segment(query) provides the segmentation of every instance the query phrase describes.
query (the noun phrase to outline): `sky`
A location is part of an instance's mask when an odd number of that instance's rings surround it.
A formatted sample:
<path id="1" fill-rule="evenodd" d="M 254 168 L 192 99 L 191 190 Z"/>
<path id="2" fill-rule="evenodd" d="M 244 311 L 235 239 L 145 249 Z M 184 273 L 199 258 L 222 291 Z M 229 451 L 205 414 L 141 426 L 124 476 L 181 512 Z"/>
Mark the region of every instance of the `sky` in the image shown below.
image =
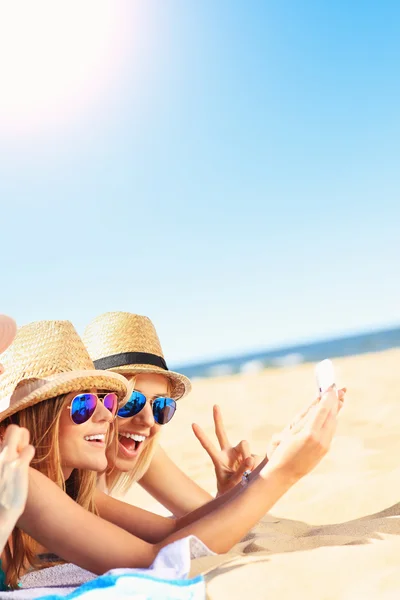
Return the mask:
<path id="1" fill-rule="evenodd" d="M 89 320 L 106 311 L 122 310 L 150 316 L 156 326 L 169 366 L 400 324 L 400 203 L 399 199 L 400 91 L 400 6 L 398 2 L 261 0 L 245 3 L 238 0 L 145 0 L 58 0 L 13 0 L 0 4 L 0 312 L 13 315 L 20 325 L 42 319 L 70 319 L 81 334 Z"/>

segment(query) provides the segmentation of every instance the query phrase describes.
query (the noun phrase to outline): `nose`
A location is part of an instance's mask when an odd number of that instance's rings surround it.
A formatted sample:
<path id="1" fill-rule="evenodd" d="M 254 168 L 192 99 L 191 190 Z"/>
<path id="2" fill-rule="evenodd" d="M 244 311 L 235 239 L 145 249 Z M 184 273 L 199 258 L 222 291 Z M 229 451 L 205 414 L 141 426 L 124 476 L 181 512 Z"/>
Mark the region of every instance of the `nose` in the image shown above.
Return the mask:
<path id="1" fill-rule="evenodd" d="M 150 428 L 154 426 L 155 422 L 152 407 L 149 401 L 147 401 L 143 409 L 135 416 L 133 418 L 136 422 L 145 427 Z"/>
<path id="2" fill-rule="evenodd" d="M 99 399 L 94 413 L 91 419 L 95 422 L 101 422 L 105 421 L 109 423 L 111 423 L 114 419 L 114 417 L 112 413 L 104 406 L 103 402 Z"/>

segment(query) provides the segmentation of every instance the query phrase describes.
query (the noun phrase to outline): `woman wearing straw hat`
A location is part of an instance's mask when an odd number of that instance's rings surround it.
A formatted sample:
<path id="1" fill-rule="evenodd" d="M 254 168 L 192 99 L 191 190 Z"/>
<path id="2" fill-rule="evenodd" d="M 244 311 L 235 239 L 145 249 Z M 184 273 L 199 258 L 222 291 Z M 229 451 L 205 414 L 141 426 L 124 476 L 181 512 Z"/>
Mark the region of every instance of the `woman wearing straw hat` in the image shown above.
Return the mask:
<path id="1" fill-rule="evenodd" d="M 171 519 L 152 514 L 96 491 L 94 476 L 88 469 L 100 471 L 106 467 L 106 444 L 117 401 L 131 396 L 124 376 L 108 371 L 95 370 L 82 342 L 69 322 L 43 322 L 29 325 L 20 329 L 14 343 L 2 358 L 8 371 L 0 377 L 0 422 L 26 423 L 31 431 L 32 441 L 36 446 L 36 457 L 32 465 L 27 503 L 7 552 L 7 572 L 9 582 L 15 586 L 20 575 L 34 559 L 38 551 L 31 538 L 60 557 L 96 573 L 102 573 L 114 567 L 147 567 L 152 563 L 159 550 L 171 542 L 193 534 L 216 553 L 226 552 L 246 534 L 289 488 L 318 464 L 329 448 L 336 426 L 338 396 L 331 390 L 287 431 L 267 464 L 263 462 L 233 490 L 180 519 Z"/>
<path id="2" fill-rule="evenodd" d="M 34 449 L 29 443 L 29 433 L 27 429 L 12 425 L 7 428 L 5 433 L 0 454 L 0 470 L 1 474 L 0 485 L 0 551 L 1 553 L 18 519 L 24 510 L 28 489 L 28 468 L 34 454 Z M 0 355 L 12 342 L 16 333 L 16 325 L 14 320 L 4 315 L 0 315 Z M 4 589 L 5 581 L 3 572 L 0 568 L 0 589 Z M 0 363 L 0 375 L 5 370 Z"/>
<path id="3" fill-rule="evenodd" d="M 152 495 L 178 518 L 212 500 L 212 496 L 181 471 L 158 445 L 160 431 L 173 417 L 176 407 L 176 401 L 184 398 L 191 390 L 190 380 L 181 374 L 168 370 L 160 342 L 154 326 L 148 317 L 126 312 L 110 312 L 101 315 L 92 321 L 86 328 L 83 340 L 96 367 L 120 373 L 132 381 L 134 388 L 131 399 L 118 413 L 118 444 L 111 447 L 108 455 L 109 467 L 105 476 L 106 482 L 104 488 L 110 492 L 116 490 L 124 494 L 136 480 Z M 216 470 L 217 487 L 219 495 L 224 493 L 239 483 L 245 471 L 252 470 L 262 459 L 251 454 L 248 443 L 242 440 L 235 448 L 229 443 L 225 432 L 219 407 L 214 406 L 215 427 L 221 450 L 217 451 L 198 425 L 193 425 L 193 431 L 212 459 Z"/>
<path id="4" fill-rule="evenodd" d="M 105 475 L 106 483 L 103 489 L 125 493 L 134 481 L 138 481 L 153 496 L 178 518 L 211 501 L 213 497 L 181 471 L 158 445 L 160 431 L 175 415 L 176 401 L 185 397 L 191 390 L 190 381 L 184 375 L 168 370 L 159 339 L 153 323 L 148 317 L 126 312 L 108 312 L 94 319 L 86 328 L 83 339 L 96 368 L 111 370 L 127 377 L 134 386 L 130 400 L 117 412 L 118 443 L 111 446 L 108 453 L 108 468 Z M 192 429 L 203 447 L 209 454 L 215 467 L 218 495 L 225 493 L 237 485 L 245 473 L 251 472 L 264 459 L 251 454 L 248 442 L 243 440 L 234 447 L 229 442 L 225 432 L 219 407 L 214 405 L 215 430 L 220 446 L 220 451 L 213 445 L 199 426 L 194 424 Z M 344 391 L 340 390 L 339 395 L 343 399 Z"/>
<path id="5" fill-rule="evenodd" d="M 96 472 L 106 469 L 105 447 L 119 402 L 125 398 L 127 391 L 127 380 L 116 373 L 95 370 L 83 344 L 70 322 L 45 321 L 21 327 L 14 342 L 1 358 L 6 368 L 0 379 L 0 400 L 1 422 L 12 427 L 17 424 L 29 429 L 36 454 L 32 464 L 64 489 L 67 483 L 69 492 L 77 502 L 90 511 L 95 511 L 92 489 L 96 481 Z M 24 564 L 32 561 L 35 554 L 33 543 L 16 528 L 13 533 L 12 543 L 7 544 L 5 557 L 11 585 L 15 585 Z M 98 388 L 102 394 L 95 393 Z"/>

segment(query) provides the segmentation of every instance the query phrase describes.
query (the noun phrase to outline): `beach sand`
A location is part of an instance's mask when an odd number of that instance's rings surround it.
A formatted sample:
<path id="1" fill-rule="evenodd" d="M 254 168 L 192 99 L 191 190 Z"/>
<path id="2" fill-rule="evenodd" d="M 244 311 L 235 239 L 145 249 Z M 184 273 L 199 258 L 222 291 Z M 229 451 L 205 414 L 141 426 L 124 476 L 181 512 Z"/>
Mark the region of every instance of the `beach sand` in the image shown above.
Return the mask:
<path id="1" fill-rule="evenodd" d="M 230 554 L 193 560 L 192 574 L 205 573 L 209 600 L 224 598 L 320 600 L 378 599 L 387 600 L 400 598 L 400 349 L 385 352 L 334 360 L 338 384 L 348 387 L 345 406 L 340 416 L 338 429 L 330 452 L 313 472 L 293 487 Z M 212 405 L 217 403 L 221 406 L 230 440 L 235 444 L 242 439 L 249 440 L 253 453 L 264 454 L 271 435 L 284 427 L 298 411 L 315 396 L 314 365 L 306 364 L 293 367 L 198 381 L 189 397 L 180 403 L 175 417 L 163 432 L 162 445 L 179 466 L 207 490 L 215 494 L 215 482 L 212 464 L 191 431 L 191 422 L 197 422 L 213 436 Z M 136 484 L 125 500 L 166 515 L 165 511 Z"/>

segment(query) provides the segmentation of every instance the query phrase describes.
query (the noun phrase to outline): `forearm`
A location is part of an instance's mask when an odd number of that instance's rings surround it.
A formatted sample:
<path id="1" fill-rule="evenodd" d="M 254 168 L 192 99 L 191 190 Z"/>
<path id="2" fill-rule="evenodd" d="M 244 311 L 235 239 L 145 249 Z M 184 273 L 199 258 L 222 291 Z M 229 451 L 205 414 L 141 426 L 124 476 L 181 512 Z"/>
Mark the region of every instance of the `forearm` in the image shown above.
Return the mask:
<path id="1" fill-rule="evenodd" d="M 147 481 L 140 480 L 140 485 L 154 498 L 177 518 L 190 514 L 198 509 L 208 505 L 209 502 L 213 500 L 213 496 L 193 481 L 189 480 L 185 485 L 184 490 L 179 486 L 175 486 L 169 482 L 168 485 L 169 490 L 167 494 L 159 485 L 149 485 Z"/>
<path id="2" fill-rule="evenodd" d="M 184 527 L 169 537 L 169 541 L 191 534 L 197 536 L 212 550 L 217 553 L 225 553 L 245 535 L 274 505 L 295 482 L 288 479 L 286 475 L 278 470 L 273 470 L 266 467 L 244 487 L 227 501 L 202 518 Z"/>
<path id="3" fill-rule="evenodd" d="M 83 509 L 47 478 L 36 472 L 30 480 L 28 499 L 24 513 L 18 522 L 18 526 L 41 544 L 64 559 L 95 573 L 102 573 L 112 568 L 133 567 L 145 568 L 150 566 L 161 547 L 189 535 L 195 535 L 215 552 L 222 553 L 227 551 L 242 538 L 291 486 L 294 482 L 277 469 L 271 469 L 268 464 L 259 474 L 255 474 L 250 483 L 222 504 L 218 504 L 210 513 L 177 530 L 174 520 L 165 520 L 170 522 L 170 531 L 160 529 L 159 533 L 163 540 L 159 543 L 148 543 L 134 536 L 113 524 Z M 160 525 L 156 525 L 153 534 L 155 540 Z"/>
<path id="4" fill-rule="evenodd" d="M 154 544 L 163 540 L 176 530 L 175 524 L 177 520 L 164 517 L 139 508 L 127 503 L 111 497 L 97 490 L 95 498 L 96 507 L 101 518 L 114 524 L 132 534 L 149 543 Z"/>
<path id="5" fill-rule="evenodd" d="M 189 525 L 195 521 L 207 515 L 234 498 L 244 489 L 240 483 L 226 493 L 219 496 L 202 506 L 188 514 L 176 520 L 176 530 L 179 530 Z M 255 479 L 268 462 L 268 458 L 266 456 L 263 461 L 258 466 L 250 475 L 248 479 L 249 483 Z"/>
<path id="6" fill-rule="evenodd" d="M 149 468 L 139 483 L 144 489 L 177 517 L 183 516 L 211 501 L 213 497 L 190 478 L 173 462 L 161 447 L 158 447 Z"/>
<path id="7" fill-rule="evenodd" d="M 146 543 L 113 524 L 106 521 L 82 508 L 46 477 L 31 468 L 28 497 L 24 513 L 16 524 L 39 543 L 62 558 L 99 575 L 112 568 L 136 567 L 145 568 L 151 565 L 159 549 L 157 545 Z"/>

